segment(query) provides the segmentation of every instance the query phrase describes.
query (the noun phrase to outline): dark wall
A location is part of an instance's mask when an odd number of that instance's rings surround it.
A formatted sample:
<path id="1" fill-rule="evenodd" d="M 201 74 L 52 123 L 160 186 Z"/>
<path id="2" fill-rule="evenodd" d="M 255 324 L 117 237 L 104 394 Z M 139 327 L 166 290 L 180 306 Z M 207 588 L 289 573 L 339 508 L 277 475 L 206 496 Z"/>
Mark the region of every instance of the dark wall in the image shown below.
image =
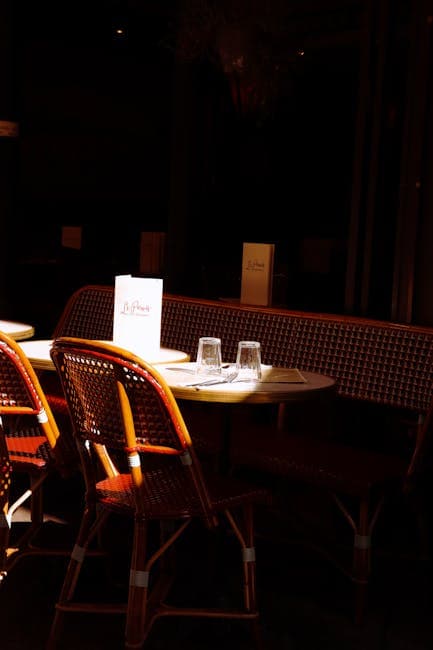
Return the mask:
<path id="1" fill-rule="evenodd" d="M 37 4 L 19 0 L 13 5 L 14 101 L 20 128 L 11 246 L 18 294 L 50 294 L 52 321 L 72 289 L 86 282 L 111 282 L 116 274 L 138 272 L 140 231 L 167 231 L 168 252 L 164 277 L 166 289 L 212 297 L 239 297 L 243 241 L 275 242 L 277 249 L 278 302 L 295 308 L 341 312 L 347 307 L 347 270 L 354 259 L 354 311 L 382 317 L 389 316 L 394 268 L 394 233 L 397 219 L 405 106 L 409 0 L 400 0 L 388 6 L 386 2 L 274 2 L 286 11 L 285 21 L 274 20 L 271 32 L 254 24 L 264 3 L 216 2 L 216 7 L 250 7 L 239 30 L 223 31 L 227 21 L 206 30 L 200 21 L 180 20 L 195 2 L 105 1 Z M 61 247 L 61 230 L 64 225 L 83 226 L 82 248 L 77 252 Z M 18 315 L 31 320 L 39 309 L 42 322 L 48 310 L 30 298 Z M 371 270 L 368 301 L 362 304 L 362 291 Z M 371 257 L 366 253 L 370 232 L 373 236 Z"/>
<path id="2" fill-rule="evenodd" d="M 51 295 L 49 311 L 57 314 L 71 290 L 85 282 L 112 282 L 116 273 L 137 272 L 139 260 L 139 235 L 142 230 L 167 230 L 171 131 L 172 51 L 161 42 L 167 30 L 167 17 L 132 9 L 122 10 L 124 3 L 79 1 L 70 4 L 49 2 L 39 3 L 15 2 L 14 7 L 13 38 L 13 65 L 15 112 L 20 125 L 18 151 L 17 192 L 14 204 L 11 249 L 16 268 L 15 277 L 18 293 Z M 83 226 L 82 248 L 79 252 L 62 249 L 61 234 L 63 225 Z M 28 314 L 23 306 L 17 306 L 18 315 L 32 319 L 40 311 L 40 321 L 46 318 L 47 308 L 38 307 L 36 300 L 27 299 Z M 117 35 L 116 28 L 123 28 L 123 34 Z"/>

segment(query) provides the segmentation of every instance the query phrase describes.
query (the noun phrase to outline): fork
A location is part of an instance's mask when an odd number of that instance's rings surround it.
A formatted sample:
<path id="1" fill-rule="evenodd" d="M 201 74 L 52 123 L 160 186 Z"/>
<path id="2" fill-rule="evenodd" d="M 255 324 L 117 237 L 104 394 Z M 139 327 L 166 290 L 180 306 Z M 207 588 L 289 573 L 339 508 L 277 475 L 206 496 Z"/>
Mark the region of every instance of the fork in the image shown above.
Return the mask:
<path id="1" fill-rule="evenodd" d="M 239 372 L 235 371 L 230 373 L 225 377 L 215 377 L 207 379 L 192 383 L 185 384 L 186 387 L 194 387 L 207 386 L 219 384 L 229 383 L 233 382 L 236 378 Z"/>
<path id="2" fill-rule="evenodd" d="M 165 370 L 176 371 L 191 374 L 196 374 L 196 368 L 185 367 L 184 368 L 182 363 L 181 363 L 174 366 L 166 367 Z M 226 368 L 230 367 L 230 364 L 226 364 L 221 366 L 222 369 L 226 369 Z"/>

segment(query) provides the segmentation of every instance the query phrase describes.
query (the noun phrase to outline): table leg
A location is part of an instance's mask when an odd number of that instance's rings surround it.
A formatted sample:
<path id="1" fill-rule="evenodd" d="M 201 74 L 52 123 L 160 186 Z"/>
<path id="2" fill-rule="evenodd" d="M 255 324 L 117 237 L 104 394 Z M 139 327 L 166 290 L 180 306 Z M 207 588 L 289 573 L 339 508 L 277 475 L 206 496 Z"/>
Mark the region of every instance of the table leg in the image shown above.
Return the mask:
<path id="1" fill-rule="evenodd" d="M 222 423 L 222 447 L 219 466 L 220 472 L 223 474 L 228 474 L 230 469 L 230 446 L 231 440 L 232 418 L 231 408 L 229 404 L 223 404 Z"/>

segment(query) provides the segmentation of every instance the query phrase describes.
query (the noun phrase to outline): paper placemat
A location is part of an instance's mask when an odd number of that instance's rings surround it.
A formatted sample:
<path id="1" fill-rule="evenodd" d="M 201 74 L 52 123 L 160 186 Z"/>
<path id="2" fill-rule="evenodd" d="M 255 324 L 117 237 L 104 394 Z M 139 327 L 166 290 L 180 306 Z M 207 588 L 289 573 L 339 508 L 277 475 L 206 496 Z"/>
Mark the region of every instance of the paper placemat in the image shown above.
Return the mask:
<path id="1" fill-rule="evenodd" d="M 263 383 L 306 383 L 307 381 L 300 371 L 296 368 L 262 368 L 262 376 L 260 381 Z"/>

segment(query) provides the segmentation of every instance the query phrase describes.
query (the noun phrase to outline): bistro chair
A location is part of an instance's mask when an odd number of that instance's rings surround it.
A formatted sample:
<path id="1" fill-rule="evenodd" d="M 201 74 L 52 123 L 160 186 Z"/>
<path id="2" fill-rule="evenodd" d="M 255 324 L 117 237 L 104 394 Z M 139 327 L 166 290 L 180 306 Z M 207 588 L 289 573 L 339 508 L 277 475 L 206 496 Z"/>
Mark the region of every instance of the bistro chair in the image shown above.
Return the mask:
<path id="1" fill-rule="evenodd" d="M 51 545 L 36 545 L 44 523 L 43 488 L 49 477 L 67 478 L 79 470 L 78 456 L 73 446 L 68 444 L 62 437 L 34 370 L 18 344 L 6 334 L 0 331 L 0 546 L 0 572 L 3 579 L 19 559 L 28 555 L 56 555 L 69 553 L 70 549 L 55 548 Z M 14 523 L 13 517 L 19 507 L 28 502 L 30 509 L 30 521 L 18 532 L 19 522 Z"/>
<path id="2" fill-rule="evenodd" d="M 433 405 L 430 411 L 419 430 L 411 457 L 389 450 L 375 450 L 321 437 L 319 432 L 308 432 L 278 431 L 268 423 L 265 430 L 250 423 L 249 429 L 233 439 L 230 454 L 231 471 L 235 475 L 254 473 L 277 481 L 278 490 L 282 491 L 282 480 L 291 491 L 296 485 L 306 487 L 318 509 L 321 525 L 324 521 L 324 504 L 327 500 L 336 507 L 330 511 L 342 516 L 341 525 L 338 518 L 332 521 L 334 536 L 330 543 L 312 519 L 302 531 L 304 541 L 323 554 L 355 584 L 355 621 L 359 624 L 363 622 L 366 609 L 368 587 L 371 575 L 374 534 L 382 514 L 393 499 L 403 497 L 414 517 L 419 531 L 415 531 L 421 548 L 426 549 L 425 524 L 427 511 L 420 507 L 423 496 L 420 490 L 413 487 L 421 485 L 421 478 L 426 476 L 425 466 L 432 469 L 431 456 L 433 421 Z M 350 530 L 351 536 L 347 555 L 347 534 Z M 396 517 L 404 517 L 399 507 Z M 396 531 L 401 523 L 394 520 Z M 430 460 L 425 459 L 429 452 Z"/>
<path id="3" fill-rule="evenodd" d="M 61 380 L 70 412 L 86 485 L 86 502 L 80 529 L 66 572 L 50 634 L 48 648 L 54 648 L 60 636 L 65 612 L 126 614 L 125 648 L 138 648 L 144 644 L 155 621 L 164 616 L 203 617 L 244 620 L 251 623 L 255 642 L 260 646 L 259 615 L 256 599 L 256 562 L 254 544 L 254 511 L 256 504 L 269 503 L 269 491 L 231 477 L 204 473 L 178 405 L 168 385 L 156 369 L 134 354 L 108 343 L 68 337 L 54 340 L 51 355 Z M 206 605 L 184 607 L 170 603 L 170 587 L 178 574 L 180 553 L 173 559 L 174 550 L 187 531 L 208 536 L 212 548 L 216 533 L 229 535 L 240 551 L 239 578 L 239 602 L 224 609 Z M 110 514 L 123 515 L 133 523 L 132 546 L 129 552 L 129 590 L 124 602 L 79 602 L 76 596 L 77 583 L 92 540 Z M 209 561 L 203 569 L 203 559 L 195 558 L 196 574 L 202 577 L 214 564 Z M 155 526 L 160 530 L 157 543 L 150 544 Z"/>

